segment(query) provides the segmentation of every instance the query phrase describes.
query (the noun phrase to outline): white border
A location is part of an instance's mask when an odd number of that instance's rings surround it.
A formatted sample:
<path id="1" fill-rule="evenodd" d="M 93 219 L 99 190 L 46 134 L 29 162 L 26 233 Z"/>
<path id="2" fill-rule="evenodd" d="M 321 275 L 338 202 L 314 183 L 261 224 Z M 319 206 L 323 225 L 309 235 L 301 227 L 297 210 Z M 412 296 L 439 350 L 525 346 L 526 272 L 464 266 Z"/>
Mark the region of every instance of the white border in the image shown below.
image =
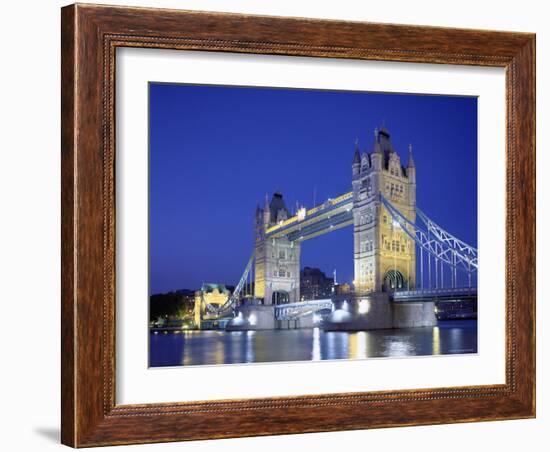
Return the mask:
<path id="1" fill-rule="evenodd" d="M 459 66 L 373 62 L 312 58 L 121 48 L 117 52 L 116 97 L 117 249 L 116 355 L 117 363 L 116 393 L 118 404 L 187 401 L 434 387 L 505 383 L 504 269 L 505 255 L 505 82 L 503 69 Z M 479 254 L 480 258 L 479 285 L 479 342 L 477 355 L 426 357 L 403 359 L 379 359 L 186 367 L 148 370 L 147 293 L 148 268 L 147 249 L 148 111 L 148 81 L 213 84 L 310 88 L 467 95 L 479 95 Z"/>

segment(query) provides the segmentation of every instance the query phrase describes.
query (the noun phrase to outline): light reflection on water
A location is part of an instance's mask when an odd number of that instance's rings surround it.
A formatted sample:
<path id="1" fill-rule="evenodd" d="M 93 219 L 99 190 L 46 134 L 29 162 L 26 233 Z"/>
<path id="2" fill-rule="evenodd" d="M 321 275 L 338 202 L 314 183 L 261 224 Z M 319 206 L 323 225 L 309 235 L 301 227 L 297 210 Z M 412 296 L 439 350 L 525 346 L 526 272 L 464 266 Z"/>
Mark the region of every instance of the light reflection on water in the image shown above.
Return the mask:
<path id="1" fill-rule="evenodd" d="M 204 365 L 242 363 L 347 359 L 362 359 L 376 357 L 389 357 L 477 353 L 477 322 L 473 320 L 463 321 L 441 322 L 438 327 L 364 331 L 354 332 L 325 332 L 319 329 L 249 331 L 245 332 L 201 331 L 185 331 L 180 334 L 150 334 L 150 367 L 189 365 Z"/>

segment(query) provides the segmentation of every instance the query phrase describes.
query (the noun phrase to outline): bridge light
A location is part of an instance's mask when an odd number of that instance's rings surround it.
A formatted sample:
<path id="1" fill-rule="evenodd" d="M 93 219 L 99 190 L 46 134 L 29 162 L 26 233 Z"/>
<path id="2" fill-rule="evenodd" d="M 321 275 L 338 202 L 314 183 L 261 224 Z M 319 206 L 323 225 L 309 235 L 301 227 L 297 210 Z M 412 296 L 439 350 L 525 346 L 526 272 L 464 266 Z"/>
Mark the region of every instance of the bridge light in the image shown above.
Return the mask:
<path id="1" fill-rule="evenodd" d="M 344 310 L 340 309 L 334 311 L 333 312 L 330 317 L 331 322 L 341 323 L 350 321 L 352 317 L 350 313 Z"/>
<path id="2" fill-rule="evenodd" d="M 249 324 L 253 326 L 256 325 L 257 321 L 257 316 L 253 313 L 248 316 L 248 320 Z"/>
<path id="3" fill-rule="evenodd" d="M 367 314 L 370 309 L 370 301 L 367 299 L 362 299 L 361 301 L 360 299 L 358 311 L 361 314 Z"/>
<path id="4" fill-rule="evenodd" d="M 401 227 L 398 221 L 397 220 L 393 220 L 392 222 L 392 226 L 396 228 L 396 229 L 400 229 Z"/>
<path id="5" fill-rule="evenodd" d="M 243 316 L 241 311 L 239 311 L 239 312 L 235 318 L 230 321 L 235 325 L 242 325 L 244 322 Z"/>

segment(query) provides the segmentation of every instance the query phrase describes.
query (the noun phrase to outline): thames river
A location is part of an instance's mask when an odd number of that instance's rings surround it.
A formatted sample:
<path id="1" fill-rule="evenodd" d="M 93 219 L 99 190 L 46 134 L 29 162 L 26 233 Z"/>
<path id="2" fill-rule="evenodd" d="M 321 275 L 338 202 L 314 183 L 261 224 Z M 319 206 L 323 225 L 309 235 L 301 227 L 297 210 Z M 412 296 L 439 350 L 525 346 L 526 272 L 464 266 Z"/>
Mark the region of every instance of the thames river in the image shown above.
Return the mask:
<path id="1" fill-rule="evenodd" d="M 197 331 L 189 330 L 176 333 L 159 333 L 150 335 L 150 367 L 205 365 L 224 364 L 349 359 L 476 353 L 477 349 L 477 320 L 461 320 L 441 322 L 435 327 L 362 331 L 358 332 L 325 332 L 319 329 L 273 330 L 238 332 L 210 331 Z"/>

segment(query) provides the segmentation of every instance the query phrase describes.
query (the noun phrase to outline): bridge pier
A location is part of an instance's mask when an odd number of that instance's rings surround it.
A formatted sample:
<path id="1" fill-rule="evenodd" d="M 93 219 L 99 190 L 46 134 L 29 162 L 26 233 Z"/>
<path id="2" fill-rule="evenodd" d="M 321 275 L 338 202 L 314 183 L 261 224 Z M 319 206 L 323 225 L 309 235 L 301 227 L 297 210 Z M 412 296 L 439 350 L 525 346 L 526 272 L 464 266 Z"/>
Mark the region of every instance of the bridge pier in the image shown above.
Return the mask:
<path id="1" fill-rule="evenodd" d="M 314 314 L 309 314 L 293 319 L 288 319 L 276 320 L 276 329 L 293 329 L 310 328 L 314 328 Z"/>
<path id="2" fill-rule="evenodd" d="M 238 331 L 261 330 L 270 330 L 275 329 L 276 326 L 274 306 L 270 305 L 266 306 L 262 305 L 241 305 L 236 310 L 236 317 L 229 321 L 226 326 L 226 331 Z"/>
<path id="3" fill-rule="evenodd" d="M 332 309 L 332 303 L 330 299 L 326 299 L 307 302 L 302 302 L 291 304 L 273 305 L 247 304 L 239 306 L 236 310 L 236 316 L 226 324 L 226 331 L 242 331 L 255 330 L 278 329 L 289 329 L 312 328 L 319 325 L 320 317 L 316 312 L 322 309 Z"/>
<path id="4" fill-rule="evenodd" d="M 381 329 L 402 328 L 435 326 L 437 322 L 435 315 L 435 302 L 397 303 L 391 301 L 387 292 L 376 292 L 366 295 L 353 294 L 344 299 L 335 301 L 335 311 L 324 320 L 323 329 L 327 331 L 355 331 Z"/>
<path id="5" fill-rule="evenodd" d="M 434 326 L 438 323 L 435 314 L 435 302 L 412 302 L 400 303 L 392 302 L 393 320 L 393 328 L 400 328 L 423 327 Z"/>
<path id="6" fill-rule="evenodd" d="M 392 309 L 387 294 L 382 291 L 363 296 L 356 294 L 349 294 L 345 299 L 335 300 L 335 311 L 326 318 L 323 325 L 323 329 L 327 331 L 353 331 L 377 329 L 389 329 L 393 327 L 392 316 Z"/>

